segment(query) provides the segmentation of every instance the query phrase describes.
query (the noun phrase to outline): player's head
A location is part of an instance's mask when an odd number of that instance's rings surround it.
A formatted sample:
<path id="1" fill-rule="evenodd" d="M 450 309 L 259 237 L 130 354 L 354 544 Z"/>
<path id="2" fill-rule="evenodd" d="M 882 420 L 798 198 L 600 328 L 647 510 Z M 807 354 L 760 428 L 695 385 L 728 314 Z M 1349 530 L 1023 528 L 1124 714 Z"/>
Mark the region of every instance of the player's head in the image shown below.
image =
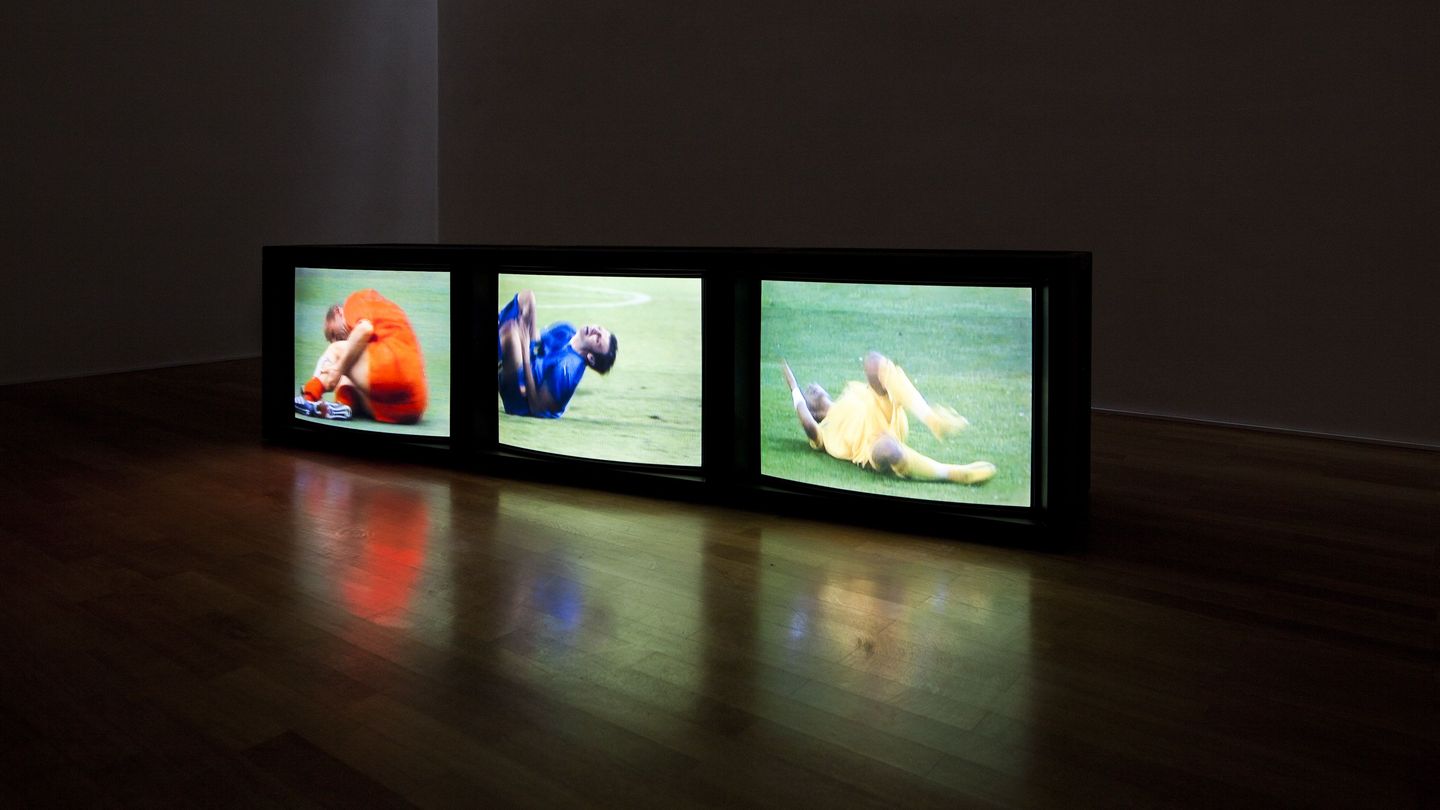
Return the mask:
<path id="1" fill-rule="evenodd" d="M 579 335 L 583 348 L 582 352 L 588 365 L 600 374 L 606 374 L 614 364 L 618 347 L 618 340 L 609 330 L 597 325 L 588 325 L 580 328 Z"/>
<path id="2" fill-rule="evenodd" d="M 803 394 L 806 404 L 815 420 L 823 421 L 832 404 L 832 399 L 826 390 L 816 383 L 810 383 L 805 387 Z"/>
<path id="3" fill-rule="evenodd" d="M 326 314 L 324 324 L 324 333 L 327 341 L 332 342 L 344 340 L 348 337 L 350 329 L 345 320 L 342 308 L 339 304 L 330 307 Z"/>

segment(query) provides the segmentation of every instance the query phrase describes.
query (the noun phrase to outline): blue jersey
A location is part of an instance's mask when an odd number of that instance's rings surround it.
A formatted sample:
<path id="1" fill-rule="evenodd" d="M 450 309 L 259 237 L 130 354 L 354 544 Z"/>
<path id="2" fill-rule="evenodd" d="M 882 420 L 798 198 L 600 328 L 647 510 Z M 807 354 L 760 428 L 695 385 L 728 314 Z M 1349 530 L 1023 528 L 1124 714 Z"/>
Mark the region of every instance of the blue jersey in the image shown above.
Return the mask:
<path id="1" fill-rule="evenodd" d="M 519 395 L 518 387 L 512 386 L 508 391 L 498 370 L 503 354 L 497 334 L 497 382 L 507 414 L 545 418 L 557 418 L 563 415 L 582 377 L 587 365 L 583 357 L 569 345 L 577 331 L 570 324 L 561 322 L 548 327 L 538 340 L 532 342 L 529 352 L 531 366 L 536 385 L 539 389 L 547 392 L 555 405 L 553 411 L 531 412 L 527 399 Z M 497 327 L 520 316 L 517 298 L 513 298 L 497 316 Z M 522 376 L 516 383 L 524 382 Z"/>
<path id="2" fill-rule="evenodd" d="M 584 357 L 574 350 L 570 342 L 577 332 L 572 325 L 563 322 L 549 326 L 532 348 L 532 367 L 536 384 L 541 390 L 548 392 L 554 405 L 554 411 L 532 412 L 528 415 L 544 418 L 557 418 L 563 415 L 587 367 Z"/>

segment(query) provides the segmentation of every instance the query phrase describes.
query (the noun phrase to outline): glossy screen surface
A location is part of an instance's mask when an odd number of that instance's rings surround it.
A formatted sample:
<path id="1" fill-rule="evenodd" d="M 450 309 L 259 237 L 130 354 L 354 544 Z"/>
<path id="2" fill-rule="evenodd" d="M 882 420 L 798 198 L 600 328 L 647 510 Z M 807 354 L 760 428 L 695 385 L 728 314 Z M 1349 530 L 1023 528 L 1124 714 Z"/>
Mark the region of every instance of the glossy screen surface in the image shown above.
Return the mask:
<path id="1" fill-rule="evenodd" d="M 327 427 L 428 437 L 451 436 L 451 286 L 448 272 L 302 267 L 295 270 L 294 387 L 291 396 L 299 396 L 309 380 L 327 378 L 327 369 L 342 368 L 339 384 L 327 385 L 315 408 L 297 405 L 294 418 Z M 337 304 L 352 335 L 341 339 L 333 330 L 327 331 L 327 312 Z M 360 343 L 353 329 L 363 321 L 372 321 L 373 337 Z M 350 405 L 350 418 L 337 419 L 337 403 Z M 347 347 L 353 349 L 353 359 L 344 357 Z"/>
<path id="2" fill-rule="evenodd" d="M 701 462 L 702 366 L 702 283 L 694 277 L 572 275 L 501 273 L 497 301 L 497 398 L 498 440 L 501 445 L 569 457 L 624 463 L 698 467 Z M 615 339 L 614 364 L 602 375 L 592 363 L 584 343 L 598 329 Z M 517 390 L 523 379 L 522 355 L 530 362 L 535 385 L 550 399 L 536 407 Z M 570 328 L 580 339 L 561 340 Z"/>
<path id="3" fill-rule="evenodd" d="M 1031 288 L 767 281 L 762 281 L 758 419 L 762 475 L 835 489 L 902 498 L 1023 507 L 1031 505 L 1034 401 L 1034 302 Z M 817 435 L 812 440 L 782 372 L 782 360 L 792 369 Z M 984 478 L 976 483 L 952 482 L 954 478 Z"/>

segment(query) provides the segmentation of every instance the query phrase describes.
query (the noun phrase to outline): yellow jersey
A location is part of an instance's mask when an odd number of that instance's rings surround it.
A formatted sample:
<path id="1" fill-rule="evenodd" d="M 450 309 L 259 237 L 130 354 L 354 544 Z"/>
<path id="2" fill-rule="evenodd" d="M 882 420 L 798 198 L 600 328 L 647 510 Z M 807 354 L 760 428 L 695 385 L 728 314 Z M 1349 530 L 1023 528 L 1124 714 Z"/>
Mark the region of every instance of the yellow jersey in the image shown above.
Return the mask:
<path id="1" fill-rule="evenodd" d="M 894 396 L 895 387 L 887 382 L 893 372 L 904 373 L 896 366 L 887 362 L 880 370 L 881 382 L 889 393 L 882 397 L 868 383 L 856 381 L 847 382 L 841 396 L 833 402 L 825 417 L 817 426 L 817 439 L 809 442 L 814 449 L 822 449 L 830 455 L 863 466 L 875 468 L 872 451 L 876 441 L 883 435 L 888 434 L 904 444 L 908 435 L 908 418 L 905 410 Z"/>

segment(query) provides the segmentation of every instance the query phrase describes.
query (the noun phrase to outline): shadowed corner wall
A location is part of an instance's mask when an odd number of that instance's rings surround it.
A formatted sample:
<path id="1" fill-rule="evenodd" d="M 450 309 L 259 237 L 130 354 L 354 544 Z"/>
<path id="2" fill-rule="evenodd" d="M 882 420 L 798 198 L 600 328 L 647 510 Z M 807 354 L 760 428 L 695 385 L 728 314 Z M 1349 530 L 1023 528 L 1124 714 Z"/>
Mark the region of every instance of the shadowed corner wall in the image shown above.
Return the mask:
<path id="1" fill-rule="evenodd" d="M 437 237 L 436 168 L 436 2 L 375 0 L 266 0 L 220 3 L 159 0 L 113 3 L 49 0 L 9 4 L 0 37 L 0 196 L 0 273 L 0 383 L 257 355 L 260 342 L 260 247 L 266 243 L 432 241 Z"/>
<path id="2" fill-rule="evenodd" d="M 1433 324 L 1440 283 L 1429 234 L 1439 207 L 1439 49 L 1432 7 L 1414 2 L 1261 5 L 1230 0 L 1191 6 L 1134 2 L 965 4 L 942 0 L 664 3 L 621 0 L 578 5 L 544 0 L 486 3 L 440 0 L 440 239 L 449 242 L 1083 249 L 1095 251 L 1094 400 L 1096 407 L 1440 446 L 1440 357 Z"/>

